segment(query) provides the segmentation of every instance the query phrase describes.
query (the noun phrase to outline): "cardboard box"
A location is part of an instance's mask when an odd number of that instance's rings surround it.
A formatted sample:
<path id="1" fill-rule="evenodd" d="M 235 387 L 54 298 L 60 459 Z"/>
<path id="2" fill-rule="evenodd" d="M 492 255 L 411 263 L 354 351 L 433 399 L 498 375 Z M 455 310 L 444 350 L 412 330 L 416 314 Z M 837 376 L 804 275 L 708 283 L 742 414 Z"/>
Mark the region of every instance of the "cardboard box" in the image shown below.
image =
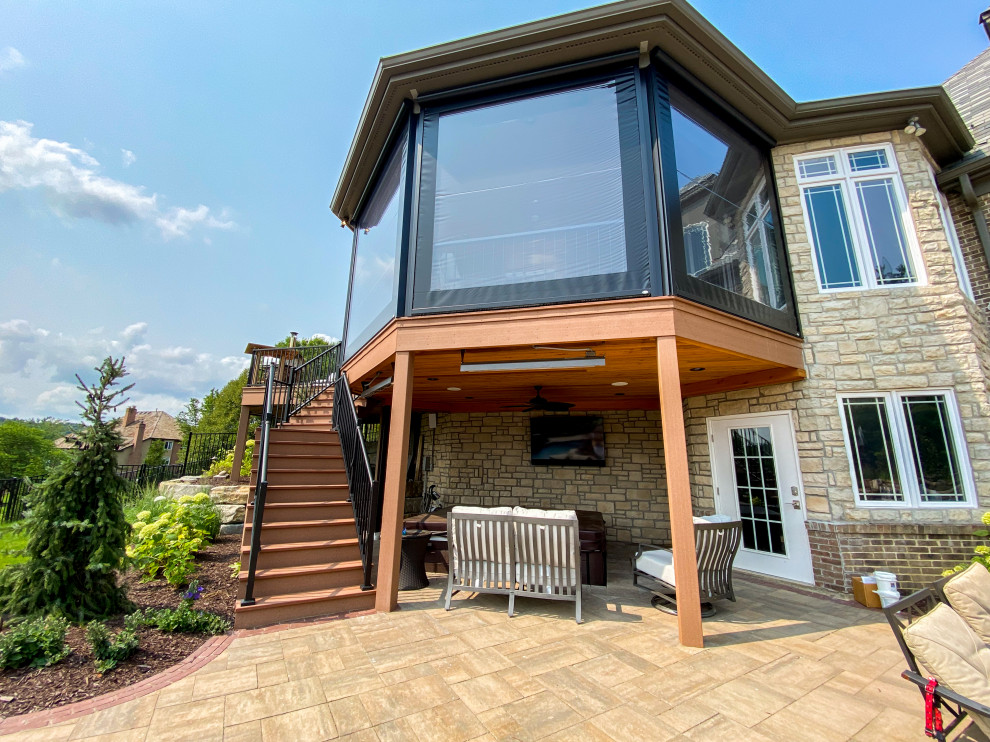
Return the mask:
<path id="1" fill-rule="evenodd" d="M 876 593 L 877 587 L 876 583 L 864 583 L 861 576 L 857 575 L 852 578 L 854 600 L 869 608 L 881 608 L 881 601 L 879 597 Z"/>

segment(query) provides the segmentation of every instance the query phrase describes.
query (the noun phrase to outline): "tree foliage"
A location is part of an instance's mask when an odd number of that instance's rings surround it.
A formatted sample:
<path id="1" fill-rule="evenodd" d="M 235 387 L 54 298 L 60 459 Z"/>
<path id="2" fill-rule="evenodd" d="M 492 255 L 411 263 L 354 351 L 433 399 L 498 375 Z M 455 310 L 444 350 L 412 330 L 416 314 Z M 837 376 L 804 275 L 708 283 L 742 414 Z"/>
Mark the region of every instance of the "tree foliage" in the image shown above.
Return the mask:
<path id="1" fill-rule="evenodd" d="M 43 478 L 54 465 L 65 458 L 64 452 L 56 448 L 52 440 L 48 438 L 42 430 L 17 420 L 6 420 L 0 424 L 0 479 L 29 477 L 34 478 Z"/>
<path id="2" fill-rule="evenodd" d="M 150 466 L 158 466 L 168 462 L 169 457 L 166 451 L 164 440 L 158 439 L 154 439 L 149 444 L 143 463 Z"/>
<path id="3" fill-rule="evenodd" d="M 89 387 L 77 376 L 80 391 L 86 396 L 82 415 L 88 426 L 78 435 L 82 446 L 55 469 L 45 482 L 34 489 L 28 501 L 28 511 L 23 527 L 27 533 L 26 562 L 8 567 L 0 572 L 0 611 L 19 615 L 58 614 L 79 622 L 119 613 L 128 607 L 125 590 L 117 584 L 116 571 L 121 565 L 130 528 L 124 516 L 123 499 L 126 483 L 116 474 L 116 454 L 121 438 L 110 418 L 131 386 L 113 390 L 125 374 L 123 361 L 107 357 L 98 369 L 99 381 Z"/>
<path id="4" fill-rule="evenodd" d="M 219 390 L 213 389 L 203 398 L 200 417 L 195 431 L 199 433 L 209 433 L 230 432 L 237 429 L 241 404 L 242 392 L 247 380 L 247 369 L 226 384 Z"/>

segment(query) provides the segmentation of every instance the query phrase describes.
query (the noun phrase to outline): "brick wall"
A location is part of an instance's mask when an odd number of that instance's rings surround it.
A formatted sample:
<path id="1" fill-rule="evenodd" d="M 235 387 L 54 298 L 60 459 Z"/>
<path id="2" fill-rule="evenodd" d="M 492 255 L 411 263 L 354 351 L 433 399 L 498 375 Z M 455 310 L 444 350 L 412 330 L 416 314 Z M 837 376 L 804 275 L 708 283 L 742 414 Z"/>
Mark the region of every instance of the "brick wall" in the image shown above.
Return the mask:
<path id="1" fill-rule="evenodd" d="M 537 466 L 530 463 L 530 415 L 523 413 L 438 413 L 435 432 L 424 426 L 424 456 L 435 456 L 433 471 L 424 474 L 424 485 L 436 484 L 445 505 L 512 506 L 596 510 L 605 516 L 608 540 L 670 544 L 661 426 L 659 411 L 630 411 L 587 412 L 604 418 L 607 465 L 603 467 Z"/>
<path id="2" fill-rule="evenodd" d="M 984 250 L 976 231 L 976 226 L 969 208 L 959 192 L 946 194 L 950 209 L 977 305 L 985 312 L 990 306 L 990 272 Z M 978 198 L 986 219 L 990 222 L 990 193 Z"/>
<path id="3" fill-rule="evenodd" d="M 868 574 L 880 569 L 897 574 L 900 592 L 904 594 L 922 588 L 941 576 L 942 571 L 969 560 L 973 553 L 973 547 L 987 541 L 972 534 L 977 526 L 891 524 L 887 525 L 861 524 L 838 524 L 811 521 L 807 524 L 816 566 L 816 582 L 823 586 L 842 591 L 851 590 L 851 575 Z M 837 569 L 834 562 L 841 562 Z"/>

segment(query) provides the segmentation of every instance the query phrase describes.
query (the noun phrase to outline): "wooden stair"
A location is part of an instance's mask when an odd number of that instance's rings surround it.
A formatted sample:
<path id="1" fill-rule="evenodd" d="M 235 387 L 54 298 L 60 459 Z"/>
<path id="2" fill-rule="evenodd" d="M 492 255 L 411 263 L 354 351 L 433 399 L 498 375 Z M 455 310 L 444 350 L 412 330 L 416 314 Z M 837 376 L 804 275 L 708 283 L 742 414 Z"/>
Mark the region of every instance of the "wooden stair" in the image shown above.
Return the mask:
<path id="1" fill-rule="evenodd" d="M 292 417 L 289 423 L 270 431 L 267 494 L 254 589 L 255 604 L 246 607 L 239 604 L 246 588 L 253 518 L 253 504 L 247 506 L 241 551 L 238 596 L 235 612 L 235 628 L 254 628 L 293 620 L 374 609 L 375 590 L 362 590 L 363 568 L 352 507 L 348 500 L 348 484 L 338 436 L 331 426 L 333 389 L 329 389 Z M 249 501 L 253 503 L 259 453 L 256 446 Z"/>

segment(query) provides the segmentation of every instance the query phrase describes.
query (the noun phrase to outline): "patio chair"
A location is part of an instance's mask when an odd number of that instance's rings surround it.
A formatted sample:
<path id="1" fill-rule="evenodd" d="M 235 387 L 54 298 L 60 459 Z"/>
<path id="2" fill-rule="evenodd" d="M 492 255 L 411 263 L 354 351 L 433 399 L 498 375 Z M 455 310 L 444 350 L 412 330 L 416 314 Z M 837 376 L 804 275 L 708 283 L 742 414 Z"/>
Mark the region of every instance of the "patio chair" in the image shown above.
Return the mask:
<path id="1" fill-rule="evenodd" d="M 882 609 L 894 633 L 908 666 L 901 676 L 917 685 L 924 697 L 930 675 L 939 681 L 934 690 L 934 705 L 948 713 L 952 720 L 944 727 L 943 735 L 951 733 L 968 714 L 983 732 L 990 734 L 990 649 L 949 605 L 940 601 L 934 589 L 926 588 Z"/>
<path id="2" fill-rule="evenodd" d="M 741 521 L 731 521 L 725 516 L 710 516 L 703 518 L 695 518 L 695 533 L 699 588 L 699 592 L 702 603 L 702 618 L 715 615 L 714 601 L 721 599 L 735 600 L 732 582 L 732 565 L 741 541 Z M 643 586 L 655 593 L 650 603 L 657 609 L 673 615 L 677 613 L 676 585 L 672 551 L 646 545 L 640 545 L 633 560 L 633 585 L 639 585 L 639 578 L 648 578 L 657 586 Z"/>
<path id="3" fill-rule="evenodd" d="M 990 645 L 990 572 L 982 564 L 974 563 L 966 569 L 943 578 L 933 584 L 933 588 L 938 598 L 952 607 L 985 644 Z"/>

